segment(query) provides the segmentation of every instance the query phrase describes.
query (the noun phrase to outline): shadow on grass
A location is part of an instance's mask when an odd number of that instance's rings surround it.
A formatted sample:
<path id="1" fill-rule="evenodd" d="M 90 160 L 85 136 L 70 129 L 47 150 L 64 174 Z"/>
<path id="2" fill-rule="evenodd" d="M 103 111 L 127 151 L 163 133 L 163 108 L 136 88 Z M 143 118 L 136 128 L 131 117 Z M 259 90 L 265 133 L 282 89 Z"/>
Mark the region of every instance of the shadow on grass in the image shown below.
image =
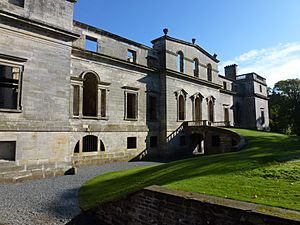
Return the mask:
<path id="1" fill-rule="evenodd" d="M 163 185 L 182 180 L 212 175 L 220 175 L 250 170 L 261 167 L 267 166 L 273 163 L 292 160 L 300 158 L 300 139 L 296 137 L 290 137 L 278 134 L 239 130 L 237 131 L 246 137 L 250 143 L 246 149 L 239 152 L 230 153 L 219 155 L 214 155 L 182 160 L 155 166 L 124 171 L 106 174 L 99 176 L 86 183 L 80 190 L 79 195 L 79 199 L 80 205 L 84 210 L 94 206 L 99 203 L 103 203 L 139 190 L 147 186 L 154 185 Z"/>

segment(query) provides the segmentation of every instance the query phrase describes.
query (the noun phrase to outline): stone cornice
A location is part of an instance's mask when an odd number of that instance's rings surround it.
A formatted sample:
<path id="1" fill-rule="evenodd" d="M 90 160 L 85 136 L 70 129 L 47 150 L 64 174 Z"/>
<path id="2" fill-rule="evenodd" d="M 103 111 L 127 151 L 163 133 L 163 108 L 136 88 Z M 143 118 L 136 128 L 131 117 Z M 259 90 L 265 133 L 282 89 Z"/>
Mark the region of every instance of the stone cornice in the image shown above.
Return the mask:
<path id="1" fill-rule="evenodd" d="M 78 34 L 74 33 L 71 31 L 67 30 L 51 25 L 47 24 L 43 22 L 34 20 L 27 18 L 1 10 L 0 11 L 0 17 L 1 23 L 9 23 L 10 26 L 12 26 L 16 27 L 20 29 L 24 29 L 32 31 L 38 30 L 42 32 L 46 35 L 52 35 L 59 39 L 63 40 L 64 41 L 73 41 L 79 38 L 81 36 Z"/>
<path id="2" fill-rule="evenodd" d="M 186 80 L 190 82 L 199 84 L 211 87 L 217 89 L 221 89 L 222 87 L 223 86 L 212 82 L 190 76 L 186 74 L 180 73 L 172 70 L 166 69 L 165 72 L 167 76 L 171 76 L 176 78 Z"/>
<path id="3" fill-rule="evenodd" d="M 156 69 L 145 66 L 138 64 L 129 62 L 126 60 L 119 59 L 114 57 L 99 53 L 89 51 L 80 49 L 80 48 L 73 47 L 72 50 L 72 55 L 89 60 L 92 60 L 100 62 L 105 62 L 111 64 L 116 64 L 130 67 L 136 70 L 149 72 L 153 72 L 157 71 Z"/>

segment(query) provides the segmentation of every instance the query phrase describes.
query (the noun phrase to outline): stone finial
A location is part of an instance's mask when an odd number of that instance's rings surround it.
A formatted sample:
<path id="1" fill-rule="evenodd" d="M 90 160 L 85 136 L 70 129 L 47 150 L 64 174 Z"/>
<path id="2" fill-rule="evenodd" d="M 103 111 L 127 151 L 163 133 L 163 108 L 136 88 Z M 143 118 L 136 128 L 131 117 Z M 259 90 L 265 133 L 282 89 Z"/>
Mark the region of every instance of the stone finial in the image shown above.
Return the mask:
<path id="1" fill-rule="evenodd" d="M 165 35 L 165 37 L 168 33 L 168 28 L 164 28 L 163 31 Z"/>
<path id="2" fill-rule="evenodd" d="M 212 56 L 215 58 L 217 58 L 217 54 L 216 53 Z"/>
<path id="3" fill-rule="evenodd" d="M 196 40 L 195 38 L 192 38 L 192 43 L 195 44 Z"/>

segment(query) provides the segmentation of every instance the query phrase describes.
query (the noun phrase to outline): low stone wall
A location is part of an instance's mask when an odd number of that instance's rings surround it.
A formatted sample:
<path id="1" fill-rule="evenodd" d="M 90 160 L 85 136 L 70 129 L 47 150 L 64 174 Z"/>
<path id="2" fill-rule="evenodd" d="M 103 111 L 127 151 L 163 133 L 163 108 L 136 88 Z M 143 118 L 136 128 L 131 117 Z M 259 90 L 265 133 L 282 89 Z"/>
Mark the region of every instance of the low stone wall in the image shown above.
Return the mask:
<path id="1" fill-rule="evenodd" d="M 62 162 L 58 163 L 48 163 L 44 164 L 28 165 L 18 165 L 14 162 L 1 162 L 0 165 L 0 183 L 6 183 L 19 182 L 32 179 L 38 179 L 57 176 L 61 176 L 64 175 L 67 170 L 71 168 L 71 167 L 70 163 L 66 163 Z"/>
<path id="2" fill-rule="evenodd" d="M 95 223 L 111 225 L 124 225 L 128 224 L 133 225 L 210 225 L 300 225 L 300 212 L 259 205 L 255 204 L 208 196 L 192 193 L 173 190 L 168 189 L 157 186 L 152 186 L 119 200 L 103 204 L 88 212 L 86 212 L 89 216 L 93 215 Z M 81 224 L 72 222 L 69 224 Z"/>

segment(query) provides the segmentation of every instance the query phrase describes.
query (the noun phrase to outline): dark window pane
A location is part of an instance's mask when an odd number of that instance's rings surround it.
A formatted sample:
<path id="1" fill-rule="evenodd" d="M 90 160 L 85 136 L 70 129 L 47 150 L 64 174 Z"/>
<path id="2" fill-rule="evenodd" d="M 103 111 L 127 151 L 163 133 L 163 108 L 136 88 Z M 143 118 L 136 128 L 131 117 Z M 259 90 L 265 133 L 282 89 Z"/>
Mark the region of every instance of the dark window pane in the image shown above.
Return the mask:
<path id="1" fill-rule="evenodd" d="M 128 137 L 127 140 L 127 149 L 135 149 L 137 145 L 136 144 L 136 137 Z"/>

